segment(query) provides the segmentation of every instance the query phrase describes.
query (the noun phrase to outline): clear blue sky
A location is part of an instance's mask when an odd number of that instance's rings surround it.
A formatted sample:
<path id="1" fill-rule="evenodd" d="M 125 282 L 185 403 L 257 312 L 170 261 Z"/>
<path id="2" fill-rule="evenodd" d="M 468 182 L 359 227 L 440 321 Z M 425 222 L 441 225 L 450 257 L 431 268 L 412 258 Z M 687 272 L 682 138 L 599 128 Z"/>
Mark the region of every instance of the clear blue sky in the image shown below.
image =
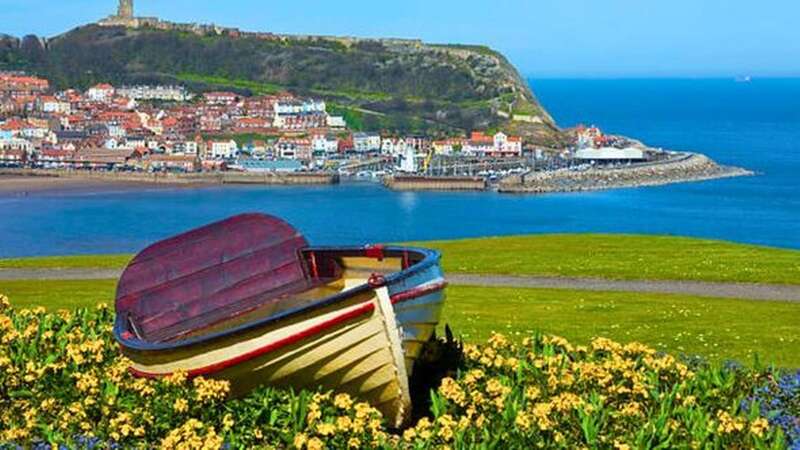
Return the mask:
<path id="1" fill-rule="evenodd" d="M 756 76 L 800 76 L 800 0 L 382 0 L 135 0 L 137 15 L 155 15 L 172 21 L 214 23 L 252 30 L 307 34 L 327 34 L 381 37 L 418 37 L 427 41 L 487 44 L 505 53 L 525 76 L 540 77 L 732 76 L 749 74 Z M 0 0 L 0 31 L 17 36 L 31 33 L 52 36 L 75 26 L 96 20 L 115 9 L 117 0 Z"/>

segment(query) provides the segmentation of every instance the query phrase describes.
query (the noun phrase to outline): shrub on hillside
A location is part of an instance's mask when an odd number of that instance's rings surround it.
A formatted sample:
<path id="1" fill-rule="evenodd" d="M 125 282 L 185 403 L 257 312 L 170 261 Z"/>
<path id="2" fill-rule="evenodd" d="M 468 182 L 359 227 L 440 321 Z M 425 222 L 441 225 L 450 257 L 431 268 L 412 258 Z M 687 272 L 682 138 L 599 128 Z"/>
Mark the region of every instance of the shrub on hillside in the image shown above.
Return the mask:
<path id="1" fill-rule="evenodd" d="M 127 370 L 128 362 L 119 353 L 111 332 L 113 315 L 107 307 L 71 312 L 46 313 L 43 309 L 15 310 L 0 296 L 0 447 L 63 445 L 80 448 L 130 447 L 195 448 L 414 448 L 606 448 L 695 447 L 702 448 L 783 448 L 786 444 L 780 427 L 771 426 L 754 395 L 773 374 L 745 369 L 692 367 L 640 344 L 623 345 L 604 339 L 596 339 L 587 346 L 575 346 L 558 337 L 530 337 L 517 344 L 495 334 L 485 346 L 466 345 L 462 366 L 430 394 L 430 413 L 405 430 L 389 430 L 376 410 L 343 394 L 262 388 L 241 399 L 227 399 L 228 382 L 199 378 L 191 380 L 180 374 L 157 381 L 134 379 Z"/>

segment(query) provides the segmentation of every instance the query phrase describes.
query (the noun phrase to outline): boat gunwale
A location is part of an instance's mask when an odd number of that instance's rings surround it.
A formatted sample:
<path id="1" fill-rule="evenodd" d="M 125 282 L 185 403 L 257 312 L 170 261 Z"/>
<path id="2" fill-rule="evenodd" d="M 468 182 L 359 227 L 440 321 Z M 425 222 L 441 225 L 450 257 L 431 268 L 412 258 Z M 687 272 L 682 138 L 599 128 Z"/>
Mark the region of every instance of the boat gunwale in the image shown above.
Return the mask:
<path id="1" fill-rule="evenodd" d="M 265 326 L 302 314 L 327 307 L 355 295 L 376 289 L 367 282 L 351 289 L 323 298 L 319 301 L 312 304 L 287 310 L 278 314 L 215 333 L 172 342 L 151 342 L 137 338 L 126 338 L 122 335 L 127 330 L 125 318 L 118 312 L 114 326 L 114 335 L 118 343 L 124 348 L 137 351 L 169 351 L 189 348 L 197 345 L 215 341 Z M 383 275 L 384 287 L 399 282 L 440 263 L 441 253 L 436 250 L 418 247 L 386 246 L 380 247 L 381 253 L 418 253 L 424 256 L 423 260 L 416 264 L 403 270 L 389 274 Z M 352 252 L 359 256 L 372 247 L 366 246 L 308 246 L 301 251 L 320 252 L 330 251 L 343 252 Z M 443 282 L 439 289 L 443 289 L 447 282 Z"/>

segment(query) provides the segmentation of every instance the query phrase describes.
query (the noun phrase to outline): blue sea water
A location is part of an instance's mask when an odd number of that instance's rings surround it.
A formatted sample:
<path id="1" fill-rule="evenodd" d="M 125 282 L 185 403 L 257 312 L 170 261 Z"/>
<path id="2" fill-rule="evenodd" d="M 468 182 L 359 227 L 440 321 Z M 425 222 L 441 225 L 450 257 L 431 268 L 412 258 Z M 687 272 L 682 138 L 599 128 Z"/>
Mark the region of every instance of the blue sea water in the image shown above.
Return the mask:
<path id="1" fill-rule="evenodd" d="M 368 243 L 534 233 L 583 232 L 648 233 L 695 236 L 794 248 L 800 248 L 800 79 L 757 79 L 750 83 L 737 83 L 732 80 L 530 80 L 538 96 L 560 125 L 595 124 L 607 131 L 632 136 L 658 147 L 704 152 L 722 163 L 756 170 L 760 176 L 664 186 L 586 193 L 521 196 L 486 193 L 396 193 L 371 184 L 351 184 L 327 187 L 244 187 L 30 194 L 26 197 L 0 196 L 0 257 L 136 251 L 156 240 L 196 226 L 242 212 L 259 211 L 284 217 L 304 232 L 313 244 Z"/>

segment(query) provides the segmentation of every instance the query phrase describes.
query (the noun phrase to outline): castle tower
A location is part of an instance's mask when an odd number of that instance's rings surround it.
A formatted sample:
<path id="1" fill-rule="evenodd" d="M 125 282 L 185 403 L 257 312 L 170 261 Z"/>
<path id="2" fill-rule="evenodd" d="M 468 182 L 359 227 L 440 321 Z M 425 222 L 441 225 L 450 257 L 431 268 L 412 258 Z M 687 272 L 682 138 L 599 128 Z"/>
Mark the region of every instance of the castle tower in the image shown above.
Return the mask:
<path id="1" fill-rule="evenodd" d="M 133 12 L 133 0 L 119 0 L 118 12 L 117 16 L 124 19 L 131 19 L 134 17 Z"/>

